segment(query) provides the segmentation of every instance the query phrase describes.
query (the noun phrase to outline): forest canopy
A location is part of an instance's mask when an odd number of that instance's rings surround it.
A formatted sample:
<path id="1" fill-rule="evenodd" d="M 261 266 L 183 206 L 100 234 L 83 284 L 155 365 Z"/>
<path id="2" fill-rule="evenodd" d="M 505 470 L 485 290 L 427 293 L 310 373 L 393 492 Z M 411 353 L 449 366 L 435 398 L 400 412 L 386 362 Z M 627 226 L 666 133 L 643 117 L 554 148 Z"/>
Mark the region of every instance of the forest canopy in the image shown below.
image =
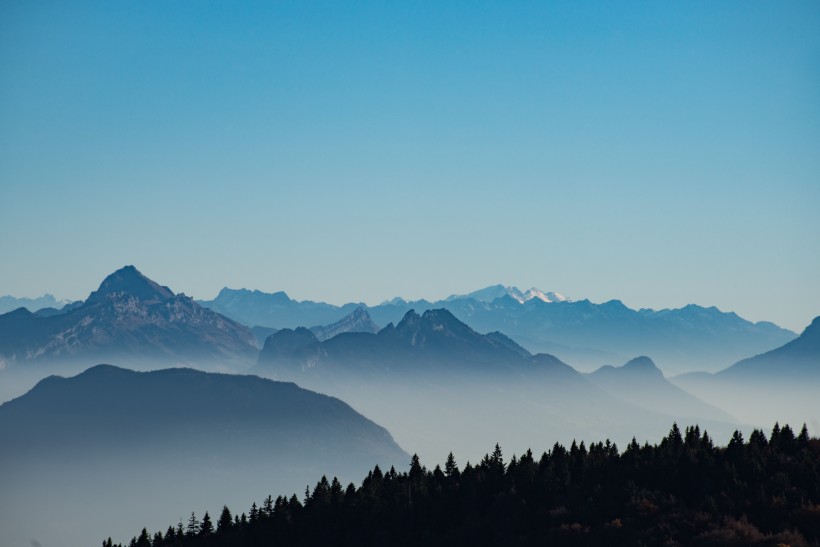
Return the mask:
<path id="1" fill-rule="evenodd" d="M 225 506 L 215 518 L 206 512 L 200 520 L 193 512 L 188 520 L 152 534 L 145 529 L 128 544 L 133 547 L 178 547 L 354 545 L 591 545 L 820 545 L 820 439 L 810 437 L 805 424 L 798 434 L 789 425 L 775 425 L 769 434 L 755 429 L 747 440 L 737 430 L 725 446 L 719 446 L 696 425 L 680 430 L 676 423 L 657 445 L 639 444 L 634 440 L 622 450 L 608 441 L 589 444 L 573 442 L 569 449 L 557 443 L 538 457 L 530 451 L 507 459 L 498 445 L 480 461 L 459 466 L 452 452 L 442 467 L 427 469 L 414 455 L 407 471 L 372 469 L 358 487 L 323 477 L 299 499 L 296 495 L 269 497 L 238 515 Z M 102 547 L 119 547 L 108 538 Z"/>

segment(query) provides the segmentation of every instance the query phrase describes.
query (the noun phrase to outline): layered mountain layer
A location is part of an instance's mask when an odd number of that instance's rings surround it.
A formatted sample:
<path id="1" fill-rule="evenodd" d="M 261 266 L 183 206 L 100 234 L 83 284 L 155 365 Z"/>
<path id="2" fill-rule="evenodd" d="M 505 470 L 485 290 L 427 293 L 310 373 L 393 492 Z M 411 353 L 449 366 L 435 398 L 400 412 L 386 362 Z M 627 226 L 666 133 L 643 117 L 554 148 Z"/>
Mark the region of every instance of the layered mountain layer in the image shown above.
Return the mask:
<path id="1" fill-rule="evenodd" d="M 186 510 L 217 512 L 226 501 L 238 507 L 270 493 L 299 493 L 319 475 L 337 476 L 344 482 L 357 479 L 374 465 L 404 467 L 410 459 L 386 431 L 339 400 L 302 389 L 295 385 L 248 376 L 206 373 L 189 369 L 136 372 L 101 364 L 71 378 L 53 376 L 43 380 L 25 395 L 0 406 L 0 468 L 10 472 L 2 473 L 1 535 L 8 544 L 28 544 L 34 538 L 45 544 L 61 544 L 69 547 L 92 544 L 98 538 L 86 534 L 104 521 L 113 533 L 124 534 L 138 525 L 165 526 L 168 514 L 187 516 Z"/>
<path id="2" fill-rule="evenodd" d="M 204 367 L 212 364 L 241 367 L 253 362 L 257 354 L 254 336 L 247 327 L 198 304 L 183 294 L 177 294 L 147 278 L 132 266 L 127 266 L 108 276 L 86 301 L 65 311 L 45 316 L 21 308 L 0 316 L 0 368 L 12 368 L 30 363 L 75 362 L 110 362 L 139 365 L 197 364 Z"/>
<path id="3" fill-rule="evenodd" d="M 319 302 L 291 300 L 284 292 L 268 294 L 255 291 L 223 289 L 215 299 L 201 304 L 247 325 L 261 325 L 278 329 L 332 323 L 341 319 L 359 307 L 368 312 L 374 324 L 398 323 L 409 310 L 423 311 L 444 307 L 459 319 L 480 332 L 501 331 L 532 352 L 545 352 L 555 355 L 581 369 L 592 370 L 611 362 L 623 362 L 636 355 L 650 355 L 665 370 L 676 373 L 698 370 L 716 371 L 739 359 L 777 347 L 795 338 L 795 333 L 766 322 L 751 323 L 733 313 L 694 305 L 668 310 L 632 309 L 617 300 L 596 304 L 586 300 L 572 301 L 558 294 L 532 289 L 527 291 L 499 285 L 464 295 L 455 295 L 437 303 L 423 300 L 409 302 L 398 298 L 370 307 L 360 304 L 337 306 Z"/>

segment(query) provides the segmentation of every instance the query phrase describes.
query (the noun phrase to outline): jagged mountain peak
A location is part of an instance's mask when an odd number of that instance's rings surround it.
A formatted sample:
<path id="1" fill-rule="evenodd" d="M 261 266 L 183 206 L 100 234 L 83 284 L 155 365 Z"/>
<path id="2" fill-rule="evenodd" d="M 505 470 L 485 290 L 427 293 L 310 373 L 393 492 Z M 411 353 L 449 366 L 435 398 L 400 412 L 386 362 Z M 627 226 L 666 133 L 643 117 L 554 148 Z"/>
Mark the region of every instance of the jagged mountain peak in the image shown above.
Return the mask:
<path id="1" fill-rule="evenodd" d="M 481 302 L 490 303 L 500 298 L 509 297 L 521 304 L 534 300 L 538 300 L 548 303 L 570 301 L 569 299 L 558 293 L 550 291 L 543 291 L 534 287 L 524 291 L 514 286 L 496 284 L 484 288 L 464 295 L 452 295 L 445 300 L 450 301 L 461 299 L 473 299 Z"/>
<path id="2" fill-rule="evenodd" d="M 355 310 L 335 323 L 324 326 L 317 326 L 310 329 L 317 338 L 321 341 L 327 340 L 339 334 L 354 332 L 362 332 L 375 334 L 379 331 L 379 327 L 373 322 L 370 315 L 362 306 L 358 306 Z"/>
<path id="3" fill-rule="evenodd" d="M 396 327 L 396 331 L 404 332 L 424 330 L 428 330 L 436 332 L 459 332 L 466 331 L 473 332 L 471 328 L 457 318 L 448 310 L 444 308 L 425 310 L 421 316 L 413 310 L 408 311 L 400 322 Z"/>
<path id="4" fill-rule="evenodd" d="M 96 291 L 92 292 L 86 303 L 94 303 L 102 300 L 111 295 L 123 293 L 147 302 L 162 302 L 174 297 L 174 293 L 167 287 L 162 286 L 145 276 L 132 265 L 128 265 L 107 276 Z"/>

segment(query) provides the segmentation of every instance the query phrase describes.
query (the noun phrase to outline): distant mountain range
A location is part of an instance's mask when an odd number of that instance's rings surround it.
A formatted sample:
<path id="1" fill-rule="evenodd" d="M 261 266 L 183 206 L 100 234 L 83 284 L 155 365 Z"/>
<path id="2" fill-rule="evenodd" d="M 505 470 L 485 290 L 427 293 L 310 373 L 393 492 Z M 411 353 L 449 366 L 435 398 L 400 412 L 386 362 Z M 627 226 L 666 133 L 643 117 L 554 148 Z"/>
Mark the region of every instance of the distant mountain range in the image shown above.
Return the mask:
<path id="1" fill-rule="evenodd" d="M 625 361 L 635 355 L 648 355 L 665 370 L 675 373 L 726 368 L 726 364 L 779 347 L 795 338 L 794 333 L 767 322 L 751 323 L 732 313 L 691 305 L 672 310 L 632 310 L 616 300 L 597 305 L 586 300 L 573 301 L 557 293 L 497 285 L 437 302 L 394 300 L 372 307 L 357 303 L 335 306 L 328 303 L 292 300 L 283 292 L 268 294 L 257 291 L 223 289 L 215 300 L 198 302 L 151 281 L 130 265 L 108 276 L 88 300 L 75 302 L 58 309 L 52 306 L 33 313 L 22 307 L 0 316 L 0 369 L 14 367 L 24 362 L 109 361 L 140 367 L 139 361 L 169 365 L 218 363 L 225 371 L 252 365 L 267 337 L 281 329 L 309 328 L 320 342 L 351 332 L 377 333 L 379 325 L 398 324 L 412 308 L 419 313 L 442 307 L 479 332 L 501 332 L 531 353 L 550 353 L 582 370 L 593 370 L 603 365 Z M 58 303 L 52 296 L 42 303 Z"/>
<path id="2" fill-rule="evenodd" d="M 0 315 L 22 307 L 24 307 L 33 312 L 40 310 L 47 309 L 58 310 L 71 303 L 71 301 L 65 300 L 58 300 L 52 295 L 48 293 L 40 297 L 34 298 L 18 298 L 11 296 L 0 296 Z"/>
<path id="3" fill-rule="evenodd" d="M 214 300 L 199 303 L 246 325 L 272 327 L 278 329 L 332 323 L 338 321 L 359 307 L 368 312 L 374 324 L 398 323 L 411 308 L 420 313 L 430 309 L 445 308 L 480 332 L 501 331 L 530 351 L 551 353 L 581 369 L 591 370 L 613 362 L 623 362 L 634 355 L 649 355 L 666 370 L 679 373 L 695 370 L 718 370 L 739 359 L 777 347 L 795 338 L 797 334 L 767 322 L 752 323 L 733 313 L 692 305 L 677 309 L 654 310 L 648 309 L 634 310 L 615 300 L 596 305 L 587 300 L 573 301 L 555 293 L 496 285 L 464 295 L 454 295 L 442 301 L 408 301 L 398 298 L 371 307 L 358 303 L 336 306 L 320 302 L 291 300 L 284 292 L 268 294 L 257 291 L 223 289 Z"/>
<path id="4" fill-rule="evenodd" d="M 426 310 L 422 316 L 410 310 L 397 325 L 390 324 L 379 332 L 346 332 L 325 340 L 320 340 L 315 331 L 302 328 L 281 330 L 268 338 L 260 354 L 257 369 L 287 376 L 304 373 L 322 377 L 356 375 L 397 377 L 427 373 L 437 375 L 503 373 L 517 373 L 533 372 L 541 362 L 528 362 L 528 356 L 512 349 L 516 344 L 499 333 L 487 337 L 477 333 L 444 309 Z"/>
<path id="5" fill-rule="evenodd" d="M 158 366 L 191 363 L 201 366 L 212 364 L 222 367 L 248 365 L 255 360 L 258 352 L 253 334 L 247 327 L 199 305 L 184 294 L 177 294 L 147 278 L 132 266 L 127 266 L 108 276 L 86 301 L 45 315 L 19 308 L 0 317 L 0 368 L 12 368 L 31 363 L 108 361 L 126 364 Z"/>
<path id="6" fill-rule="evenodd" d="M 719 409 L 708 405 L 666 381 L 654 364 L 648 367 L 628 366 L 611 382 L 603 371 L 587 377 L 550 354 L 533 355 L 500 332 L 481 335 L 444 309 L 432 309 L 420 314 L 409 310 L 397 325 L 389 324 L 377 333 L 350 332 L 322 341 L 308 328 L 281 329 L 267 339 L 254 372 L 339 396 L 368 415 L 379 416 L 402 443 L 421 451 L 431 451 L 442 446 L 453 446 L 467 454 L 490 441 L 489 432 L 513 448 L 532 436 L 562 438 L 570 427 L 591 437 L 605 424 L 609 435 L 621 435 L 619 442 L 628 441 L 635 432 L 661 430 L 673 419 L 709 424 L 709 430 L 731 434 L 733 418 Z M 633 390 L 624 385 L 631 381 L 637 385 Z"/>
<path id="7" fill-rule="evenodd" d="M 157 526 L 186 508 L 219 510 L 229 495 L 239 506 L 266 493 L 302 493 L 305 485 L 325 473 L 354 481 L 374 465 L 405 467 L 410 457 L 394 441 L 388 432 L 337 399 L 311 392 L 294 385 L 254 377 L 208 373 L 187 369 L 136 372 L 102 364 L 71 378 L 53 376 L 43 380 L 23 396 L 0 405 L 0 468 L 3 472 L 3 498 L 15 501 L 4 505 L 0 517 L 0 536 L 6 544 L 29 545 L 32 537 L 48 545 L 90 545 L 99 538 L 81 535 L 97 528 L 100 520 L 111 523 L 112 532 L 124 533 L 153 519 Z"/>

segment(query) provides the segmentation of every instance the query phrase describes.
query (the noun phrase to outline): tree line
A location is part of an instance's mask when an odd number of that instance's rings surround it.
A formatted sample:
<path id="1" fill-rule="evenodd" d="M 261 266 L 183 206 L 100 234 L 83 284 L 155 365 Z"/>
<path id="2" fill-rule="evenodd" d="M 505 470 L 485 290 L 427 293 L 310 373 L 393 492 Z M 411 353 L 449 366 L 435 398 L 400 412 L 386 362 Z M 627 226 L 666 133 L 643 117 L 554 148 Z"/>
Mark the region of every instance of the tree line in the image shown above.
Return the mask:
<path id="1" fill-rule="evenodd" d="M 238 515 L 225 506 L 215 520 L 206 512 L 200 520 L 193 512 L 187 522 L 150 534 L 146 528 L 129 542 L 127 547 L 222 547 L 345 545 L 367 546 L 554 545 L 820 545 L 820 439 L 810 437 L 805 424 L 797 435 L 790 426 L 776 424 L 769 435 L 756 428 L 747 441 L 737 430 L 725 446 L 716 446 L 708 434 L 696 425 L 681 431 L 676 423 L 658 445 L 629 443 L 622 452 L 610 441 L 589 444 L 573 442 L 568 449 L 558 443 L 538 457 L 530 451 L 506 460 L 499 445 L 475 464 L 458 465 L 451 452 L 442 468 L 427 469 L 414 454 L 407 471 L 374 467 L 358 487 L 323 477 L 301 497 L 271 496 Z M 102 547 L 126 547 L 106 539 Z"/>

